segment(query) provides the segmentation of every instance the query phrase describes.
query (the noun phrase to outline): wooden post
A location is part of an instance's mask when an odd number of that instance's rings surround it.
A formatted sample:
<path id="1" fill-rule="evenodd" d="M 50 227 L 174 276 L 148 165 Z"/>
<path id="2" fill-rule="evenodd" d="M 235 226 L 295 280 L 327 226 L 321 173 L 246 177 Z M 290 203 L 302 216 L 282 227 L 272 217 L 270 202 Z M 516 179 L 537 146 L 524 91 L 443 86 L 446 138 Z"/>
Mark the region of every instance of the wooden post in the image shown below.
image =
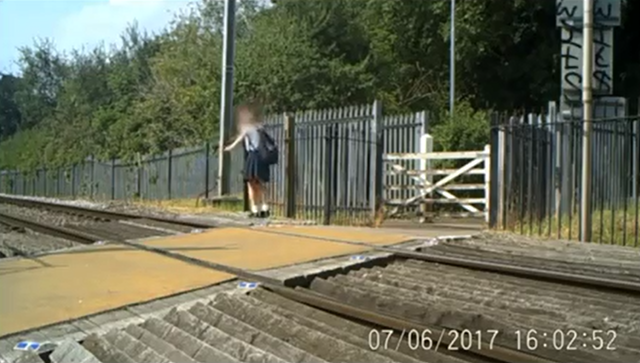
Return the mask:
<path id="1" fill-rule="evenodd" d="M 77 191 L 76 190 L 76 166 L 78 164 L 73 164 L 71 170 L 71 183 L 72 195 L 72 199 L 75 199 Z"/>
<path id="2" fill-rule="evenodd" d="M 497 158 L 498 172 L 496 173 L 498 178 L 496 185 L 498 190 L 497 201 L 497 224 L 501 229 L 506 229 L 506 206 L 507 192 L 506 177 L 507 173 L 512 171 L 507 169 L 506 160 L 507 147 L 506 142 L 506 134 L 504 129 L 500 129 L 498 135 L 498 147 L 494 152 L 499 153 L 495 157 Z"/>
<path id="3" fill-rule="evenodd" d="M 143 198 L 142 193 L 142 189 L 143 169 L 143 165 L 139 155 L 138 154 L 136 163 L 137 179 L 137 196 L 138 200 L 142 200 Z"/>
<path id="4" fill-rule="evenodd" d="M 60 187 L 61 179 L 63 179 L 64 175 L 62 168 L 58 168 L 56 174 L 56 197 L 59 197 L 60 195 Z M 61 176 L 62 173 L 62 178 Z"/>
<path id="5" fill-rule="evenodd" d="M 331 124 L 327 125 L 324 125 L 325 133 L 325 154 L 324 177 L 323 183 L 324 195 L 324 200 L 323 225 L 330 225 L 331 221 L 331 217 L 333 210 L 333 188 L 332 184 L 335 165 L 333 162 L 333 139 L 332 141 L 333 134 L 332 132 L 333 128 Z"/>
<path id="6" fill-rule="evenodd" d="M 559 120 L 556 102 L 550 101 L 548 108 L 548 115 L 549 119 L 547 123 L 551 125 L 552 135 L 552 155 L 554 155 L 552 174 L 553 189 L 552 200 L 551 200 L 553 211 L 555 218 L 559 218 L 559 214 L 561 213 L 562 185 L 561 181 L 562 161 L 562 149 L 563 145 L 562 140 L 562 126 L 558 122 Z"/>
<path id="7" fill-rule="evenodd" d="M 427 160 L 426 158 L 420 158 L 419 165 L 424 189 L 433 185 L 433 176 L 431 172 L 433 166 L 431 160 Z M 425 198 L 433 199 L 433 193 L 427 193 L 422 198 L 423 200 L 421 204 L 421 223 L 425 223 L 432 217 L 433 209 L 433 203 L 424 201 Z M 423 134 L 420 138 L 420 154 L 433 153 L 433 137 L 428 134 Z"/>
<path id="8" fill-rule="evenodd" d="M 93 199 L 95 198 L 95 156 L 91 154 L 91 161 L 90 180 L 90 198 Z"/>
<path id="9" fill-rule="evenodd" d="M 47 192 L 47 171 L 46 167 L 41 170 L 43 170 L 44 186 L 43 196 L 46 197 L 48 197 Z"/>
<path id="10" fill-rule="evenodd" d="M 370 171 L 371 175 L 370 179 L 369 200 L 371 217 L 371 221 L 374 222 L 378 219 L 379 210 L 382 206 L 382 184 L 384 175 L 383 170 L 383 163 L 382 159 L 383 155 L 382 132 L 382 123 L 383 119 L 382 112 L 382 105 L 380 101 L 375 101 L 373 105 L 373 116 L 370 125 L 370 136 L 371 150 Z"/>
<path id="11" fill-rule="evenodd" d="M 210 163 L 210 143 L 207 141 L 205 144 L 205 182 L 204 180 L 205 187 L 204 196 L 205 200 L 209 200 L 209 187 L 210 181 L 209 183 Z"/>
<path id="12" fill-rule="evenodd" d="M 285 151 L 284 149 L 285 163 L 285 214 L 287 218 L 295 218 L 296 214 L 296 169 L 295 146 L 295 137 L 296 133 L 295 126 L 295 117 L 291 114 L 286 113 L 284 117 Z"/>
<path id="13" fill-rule="evenodd" d="M 502 155 L 501 151 L 503 147 L 502 141 L 503 131 L 500 127 L 500 114 L 494 113 L 491 118 L 491 131 L 490 144 L 484 151 L 489 153 L 485 168 L 490 168 L 484 171 L 488 174 L 489 180 L 486 180 L 487 176 L 485 174 L 485 182 L 488 183 L 488 194 L 485 192 L 486 204 L 486 209 L 488 217 L 488 223 L 490 228 L 495 228 L 499 223 L 501 206 L 500 199 L 502 188 L 500 176 L 500 171 L 505 168 L 500 164 Z"/>
<path id="14" fill-rule="evenodd" d="M 491 145 L 485 145 L 484 152 L 486 154 L 485 159 L 484 166 L 485 176 L 484 174 L 485 194 L 485 220 L 488 224 L 492 224 L 493 221 L 491 217 L 492 204 L 490 200 L 491 200 L 491 153 Z"/>
<path id="15" fill-rule="evenodd" d="M 116 176 L 115 178 L 116 159 L 114 158 L 112 158 L 111 167 L 111 200 L 115 200 L 115 190 L 116 190 L 115 186 Z"/>
<path id="16" fill-rule="evenodd" d="M 429 133 L 429 125 L 427 115 L 425 111 L 422 111 L 416 114 L 417 121 L 420 125 L 420 130 L 417 139 L 418 144 L 417 147 L 420 153 L 432 152 L 425 143 L 430 141 L 425 139 Z M 420 176 L 423 180 L 427 180 L 432 184 L 432 176 L 426 172 L 430 168 L 431 162 L 427 163 L 427 160 L 423 158 L 418 158 L 413 168 L 422 171 Z M 427 216 L 431 211 L 431 205 L 427 205 L 427 203 L 423 202 L 420 207 L 421 215 L 420 222 L 423 223 L 427 221 Z M 431 141 L 430 140 L 432 146 L 432 139 Z"/>
<path id="17" fill-rule="evenodd" d="M 168 191 L 167 189 L 168 194 L 168 198 L 166 199 L 171 199 L 172 191 L 172 150 L 168 150 L 168 168 L 167 172 L 168 172 L 167 185 Z"/>

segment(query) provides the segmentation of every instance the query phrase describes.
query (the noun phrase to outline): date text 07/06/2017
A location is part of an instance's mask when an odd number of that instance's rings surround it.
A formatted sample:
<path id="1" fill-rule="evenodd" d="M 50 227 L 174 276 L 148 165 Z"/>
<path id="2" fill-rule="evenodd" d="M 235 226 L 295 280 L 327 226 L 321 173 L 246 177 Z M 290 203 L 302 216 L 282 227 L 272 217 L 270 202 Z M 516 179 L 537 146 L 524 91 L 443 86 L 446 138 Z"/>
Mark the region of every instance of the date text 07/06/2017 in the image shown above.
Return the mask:
<path id="1" fill-rule="evenodd" d="M 398 331 L 390 329 L 371 329 L 368 335 L 368 341 L 369 349 L 374 351 L 381 350 L 398 350 L 405 345 L 410 350 L 429 350 L 438 351 L 439 349 L 453 351 L 465 351 L 477 349 L 493 349 L 494 342 L 500 331 L 491 329 L 485 330 L 442 330 L 439 332 L 434 332 L 428 329 L 419 330 L 415 329 Z"/>

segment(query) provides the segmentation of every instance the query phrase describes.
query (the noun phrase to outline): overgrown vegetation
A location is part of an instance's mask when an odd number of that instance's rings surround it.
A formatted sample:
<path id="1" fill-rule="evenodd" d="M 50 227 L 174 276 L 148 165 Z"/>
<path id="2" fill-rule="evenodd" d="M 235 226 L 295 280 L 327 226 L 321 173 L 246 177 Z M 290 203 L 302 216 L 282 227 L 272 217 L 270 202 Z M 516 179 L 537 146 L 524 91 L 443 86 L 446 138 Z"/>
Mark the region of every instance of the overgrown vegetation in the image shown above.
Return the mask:
<path id="1" fill-rule="evenodd" d="M 40 42 L 21 50 L 20 75 L 1 75 L 0 87 L 0 169 L 32 170 L 38 167 L 56 167 L 73 163 L 92 155 L 104 159 L 115 157 L 134 160 L 137 156 L 200 143 L 216 137 L 219 109 L 223 1 L 202 0 L 190 13 L 178 16 L 161 34 L 147 34 L 133 26 L 122 35 L 122 47 L 60 54 L 50 42 Z M 446 109 L 448 85 L 449 0 L 283 0 L 266 9 L 256 0 L 241 0 L 238 19 L 235 91 L 238 100 L 257 100 L 267 105 L 270 112 L 367 103 L 380 98 L 387 112 Z M 443 112 L 434 126 L 439 149 L 476 148 L 484 145 L 488 131 L 485 112 L 490 109 L 513 109 L 517 107 L 541 107 L 549 100 L 558 98 L 560 35 L 555 26 L 555 0 L 466 0 L 458 3 L 457 44 L 457 93 L 463 104 L 452 120 Z M 616 34 L 616 86 L 618 93 L 632 98 L 640 95 L 640 34 L 638 23 L 631 20 L 640 15 L 640 2 L 627 1 L 622 28 Z"/>
<path id="2" fill-rule="evenodd" d="M 591 230 L 593 241 L 602 243 L 636 247 L 640 246 L 636 236 L 640 226 L 638 216 L 631 205 L 628 210 L 599 210 L 593 213 Z M 522 234 L 553 239 L 578 240 L 580 237 L 580 216 L 575 212 L 570 216 L 566 214 L 559 217 L 555 216 L 541 220 L 527 216 L 520 219 L 515 216 L 511 218 L 506 229 Z"/>

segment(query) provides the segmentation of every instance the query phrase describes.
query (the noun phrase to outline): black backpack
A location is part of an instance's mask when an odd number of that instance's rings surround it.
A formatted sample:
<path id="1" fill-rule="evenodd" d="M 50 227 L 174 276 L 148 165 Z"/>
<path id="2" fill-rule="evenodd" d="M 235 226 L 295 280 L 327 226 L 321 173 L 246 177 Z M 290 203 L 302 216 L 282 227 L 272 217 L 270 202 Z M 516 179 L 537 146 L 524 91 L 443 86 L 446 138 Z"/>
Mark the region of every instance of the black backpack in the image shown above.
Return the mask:
<path id="1" fill-rule="evenodd" d="M 269 165 L 273 165 L 278 163 L 279 155 L 279 151 L 275 141 L 262 127 L 258 131 L 260 136 L 260 140 L 258 150 L 260 157 L 265 163 Z"/>

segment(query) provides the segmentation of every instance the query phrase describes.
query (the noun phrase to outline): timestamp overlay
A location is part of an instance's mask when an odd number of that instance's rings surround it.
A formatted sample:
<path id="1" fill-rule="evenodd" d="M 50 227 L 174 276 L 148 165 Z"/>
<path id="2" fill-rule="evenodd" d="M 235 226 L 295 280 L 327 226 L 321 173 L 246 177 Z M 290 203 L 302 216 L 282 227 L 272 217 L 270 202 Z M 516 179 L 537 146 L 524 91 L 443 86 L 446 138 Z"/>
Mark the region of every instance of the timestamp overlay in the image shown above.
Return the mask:
<path id="1" fill-rule="evenodd" d="M 630 360 L 640 362 L 640 355 L 634 356 L 639 352 L 631 352 L 618 344 L 625 338 L 619 337 L 618 331 L 611 329 L 573 329 L 569 328 L 549 330 L 529 329 L 440 329 L 436 330 L 424 329 L 409 329 L 399 330 L 376 328 L 368 330 L 367 343 L 370 351 L 427 351 L 444 353 L 451 352 L 459 352 L 478 353 L 482 351 L 489 353 L 486 357 L 518 357 L 517 353 L 526 354 L 521 357 L 542 356 L 553 356 L 563 359 L 581 361 L 588 361 L 607 358 L 614 362 L 625 362 L 635 356 L 638 360 Z"/>

